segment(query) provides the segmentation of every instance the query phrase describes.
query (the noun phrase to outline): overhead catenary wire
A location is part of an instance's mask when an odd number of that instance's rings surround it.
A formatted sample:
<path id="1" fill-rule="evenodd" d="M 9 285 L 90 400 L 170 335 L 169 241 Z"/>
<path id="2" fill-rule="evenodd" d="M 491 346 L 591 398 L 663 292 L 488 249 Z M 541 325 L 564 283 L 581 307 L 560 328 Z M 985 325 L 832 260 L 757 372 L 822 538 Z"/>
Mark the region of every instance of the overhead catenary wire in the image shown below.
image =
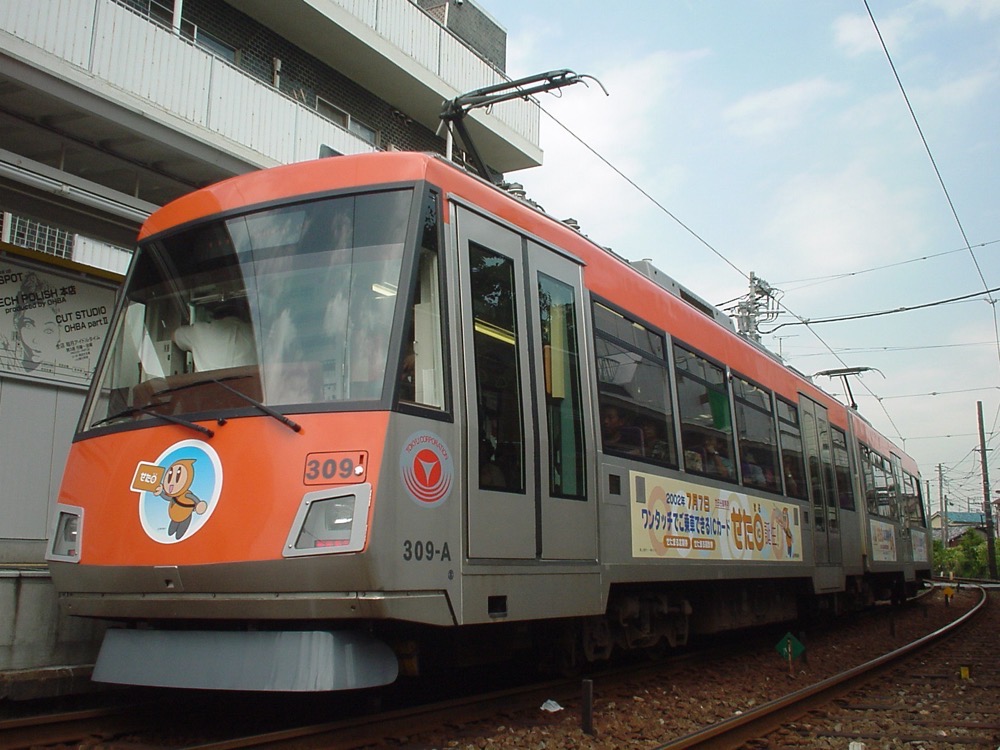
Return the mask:
<path id="1" fill-rule="evenodd" d="M 1000 362 L 1000 327 L 997 320 L 994 292 L 1000 291 L 1000 287 L 991 290 L 987 285 L 976 257 L 939 169 L 918 121 L 872 13 L 866 1 L 865 6 L 878 35 L 889 63 L 934 169 L 965 243 L 964 250 L 970 253 L 986 291 L 970 295 L 969 299 L 985 294 L 993 309 L 994 341 Z M 544 108 L 540 108 L 551 120 L 624 180 L 701 244 L 744 278 L 749 279 L 748 274 L 648 192 Z M 845 362 L 812 326 L 812 321 L 797 315 L 784 303 L 779 301 L 778 306 L 807 328 L 810 332 L 837 361 L 846 366 Z M 879 402 L 881 408 L 897 436 L 905 441 L 898 427 L 887 410 L 883 399 L 877 396 L 863 381 L 861 386 Z M 944 300 L 913 307 L 915 309 L 962 300 Z M 906 310 L 898 308 L 892 311 L 883 311 L 875 314 L 889 314 Z M 863 313 L 858 317 L 869 317 L 873 313 Z M 995 240 L 980 245 L 992 244 Z M 998 420 L 1000 420 L 1000 409 L 998 409 Z M 991 435 L 997 434 L 993 428 Z"/>
<path id="2" fill-rule="evenodd" d="M 996 301 L 992 296 L 992 291 L 988 290 L 988 284 L 983 273 L 978 259 L 971 245 L 957 210 L 913 108 L 884 39 L 867 0 L 863 0 L 865 7 L 879 40 L 881 46 L 920 138 L 963 240 L 983 285 L 990 303 L 996 348 L 998 368 L 1000 370 L 1000 321 L 998 317 Z M 995 434 L 1000 418 L 1000 403 L 997 409 L 990 432 Z"/>
<path id="3" fill-rule="evenodd" d="M 546 109 L 539 104 L 539 109 L 551 120 L 604 164 L 618 175 L 705 247 L 738 273 L 749 282 L 751 276 L 738 266 L 665 206 L 609 160 Z M 777 306 L 800 321 L 809 331 L 843 367 L 849 366 L 826 341 L 811 326 L 808 321 L 799 316 L 780 300 L 776 300 Z M 900 430 L 882 402 L 878 401 L 880 407 L 895 432 L 895 436 L 905 443 Z M 874 398 L 878 399 L 877 395 L 862 381 L 862 387 Z"/>
<path id="4" fill-rule="evenodd" d="M 1000 291 L 1000 287 L 995 287 L 984 292 L 976 292 L 946 299 L 917 305 L 899 307 L 886 310 L 846 315 L 827 318 L 809 319 L 798 318 L 798 320 L 782 323 L 776 326 L 769 331 L 761 331 L 768 335 L 785 326 L 804 324 L 816 324 L 847 321 L 877 317 L 922 309 L 969 300 L 994 292 Z M 991 305 L 996 302 L 990 298 Z"/>
<path id="5" fill-rule="evenodd" d="M 829 282 L 848 278 L 852 278 L 877 271 L 889 269 L 942 257 L 953 254 L 967 252 L 968 248 L 963 247 L 945 251 L 921 256 L 858 270 L 834 274 L 773 282 L 775 286 L 779 286 L 787 291 L 796 291 Z M 985 247 L 995 244 L 1000 243 L 999 239 L 978 243 L 972 247 Z M 789 287 L 796 284 L 800 284 L 803 286 Z"/>

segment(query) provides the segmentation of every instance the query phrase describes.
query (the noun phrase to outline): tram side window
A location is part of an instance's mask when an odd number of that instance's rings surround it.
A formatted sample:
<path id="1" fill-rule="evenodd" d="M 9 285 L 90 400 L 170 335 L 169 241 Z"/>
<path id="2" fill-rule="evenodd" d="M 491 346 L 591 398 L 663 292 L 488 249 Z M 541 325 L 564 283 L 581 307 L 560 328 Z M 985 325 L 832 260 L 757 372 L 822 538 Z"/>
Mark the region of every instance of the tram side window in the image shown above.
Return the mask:
<path id="1" fill-rule="evenodd" d="M 522 388 L 515 294 L 515 270 L 513 260 L 470 242 L 470 265 L 477 406 L 479 410 L 479 459 L 480 487 L 496 491 L 525 493 L 524 460 L 524 426 L 521 419 Z"/>
<path id="2" fill-rule="evenodd" d="M 724 369 L 675 344 L 674 349 L 684 462 L 686 471 L 735 482 L 733 429 L 730 414 L 730 407 Z"/>
<path id="3" fill-rule="evenodd" d="M 869 514 L 877 514 L 877 507 L 876 490 L 874 480 L 874 471 L 872 454 L 870 450 L 866 445 L 859 443 L 860 454 L 861 458 L 861 469 L 862 487 L 864 494 L 865 502 L 865 506 Z"/>
<path id="4" fill-rule="evenodd" d="M 445 409 L 442 319 L 442 297 L 440 287 L 437 193 L 429 192 L 424 206 L 422 239 L 417 261 L 417 275 L 412 306 L 409 312 L 407 332 L 404 338 L 398 378 L 400 401 L 438 409 Z"/>
<path id="5" fill-rule="evenodd" d="M 771 393 L 739 377 L 733 377 L 733 384 L 737 430 L 740 451 L 743 485 L 774 492 L 781 492 L 780 472 L 778 466 L 778 451 Z"/>
<path id="6" fill-rule="evenodd" d="M 868 508 L 873 514 L 887 518 L 897 518 L 896 507 L 895 489 L 892 485 L 891 471 L 887 462 L 878 454 L 873 451 L 871 455 L 874 492 L 873 507 Z"/>
<path id="7" fill-rule="evenodd" d="M 886 468 L 889 473 L 891 494 L 894 504 L 895 519 L 905 526 L 907 521 L 908 513 L 908 509 L 906 505 L 906 493 L 904 485 L 904 477 L 905 473 L 902 468 L 901 459 L 895 454 L 890 454 L 890 458 L 887 462 Z"/>
<path id="8" fill-rule="evenodd" d="M 573 287 L 539 272 L 538 278 L 539 316 L 543 354 L 547 433 L 548 437 L 549 492 L 550 496 L 580 500 L 586 500 L 586 471 L 582 399 L 578 345 L 578 318 Z"/>
<path id="9" fill-rule="evenodd" d="M 677 463 L 668 373 L 663 336 L 601 304 L 593 305 L 596 361 L 603 450 L 607 453 L 627 456 L 658 464 L 676 467 Z"/>
<path id="10" fill-rule="evenodd" d="M 925 518 L 919 480 L 909 474 L 904 472 L 903 478 L 904 484 L 904 499 L 906 511 L 906 516 L 911 527 L 921 527 L 925 526 Z"/>
<path id="11" fill-rule="evenodd" d="M 798 407 L 778 398 L 777 407 L 782 464 L 784 472 L 785 490 L 786 495 L 800 499 L 808 499 L 808 493 L 805 480 L 805 471 Z"/>
<path id="12" fill-rule="evenodd" d="M 834 468 L 836 479 L 839 507 L 844 510 L 854 511 L 856 509 L 855 490 L 850 471 L 849 459 L 845 433 L 839 429 L 831 426 Z"/>

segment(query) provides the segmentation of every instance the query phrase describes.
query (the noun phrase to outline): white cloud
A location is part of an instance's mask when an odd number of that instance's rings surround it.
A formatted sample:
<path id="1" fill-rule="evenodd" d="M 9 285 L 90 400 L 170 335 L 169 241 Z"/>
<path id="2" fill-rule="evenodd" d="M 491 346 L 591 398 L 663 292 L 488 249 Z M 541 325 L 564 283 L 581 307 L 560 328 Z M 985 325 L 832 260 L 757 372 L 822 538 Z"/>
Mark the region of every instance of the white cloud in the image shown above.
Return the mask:
<path id="1" fill-rule="evenodd" d="M 827 100 L 841 95 L 846 91 L 843 86 L 820 77 L 745 96 L 724 110 L 723 116 L 732 132 L 745 137 L 765 138 L 774 136 L 797 127 L 814 107 Z"/>
<path id="2" fill-rule="evenodd" d="M 858 57 L 870 52 L 883 52 L 878 32 L 867 15 L 851 15 L 839 16 L 833 23 L 835 44 L 849 57 Z M 885 18 L 876 17 L 879 31 L 890 51 L 898 50 L 902 42 L 912 34 L 912 21 L 904 15 L 898 13 Z"/>
<path id="3" fill-rule="evenodd" d="M 608 91 L 608 97 L 592 81 L 588 89 L 579 85 L 563 90 L 558 98 L 546 95 L 538 97 L 542 106 L 584 142 L 586 146 L 543 113 L 541 144 L 544 150 L 544 167 L 511 174 L 507 178 L 524 184 L 530 196 L 559 218 L 574 217 L 580 221 L 583 231 L 602 245 L 622 245 L 623 254 L 630 254 L 624 247 L 626 232 L 643 223 L 637 218 L 652 205 L 606 165 L 600 157 L 645 188 L 654 185 L 657 196 L 670 195 L 684 179 L 684 170 L 668 158 L 650 159 L 650 144 L 659 142 L 661 113 L 670 112 L 670 91 L 680 83 L 684 67 L 704 52 L 670 53 L 661 51 L 601 70 L 577 71 L 595 75 Z M 643 252 L 636 248 L 631 255 Z"/>
<path id="4" fill-rule="evenodd" d="M 994 70 L 973 72 L 966 76 L 951 80 L 932 90 L 920 89 L 915 93 L 921 107 L 926 107 L 930 110 L 941 108 L 951 108 L 962 107 L 974 103 L 985 94 L 990 87 L 995 85 L 997 81 L 997 75 Z"/>
<path id="5" fill-rule="evenodd" d="M 952 18 L 958 18 L 970 14 L 980 20 L 985 21 L 1000 18 L 1000 0 L 924 0 L 927 5 L 942 11 Z"/>
<path id="6" fill-rule="evenodd" d="M 777 192 L 769 214 L 773 217 L 766 225 L 763 233 L 770 247 L 785 249 L 770 259 L 769 266 L 778 270 L 782 276 L 812 276 L 856 270 L 915 254 L 915 249 L 922 247 L 921 223 L 911 192 L 890 187 L 868 172 L 864 165 L 855 162 L 834 175 L 801 174 L 790 178 Z"/>

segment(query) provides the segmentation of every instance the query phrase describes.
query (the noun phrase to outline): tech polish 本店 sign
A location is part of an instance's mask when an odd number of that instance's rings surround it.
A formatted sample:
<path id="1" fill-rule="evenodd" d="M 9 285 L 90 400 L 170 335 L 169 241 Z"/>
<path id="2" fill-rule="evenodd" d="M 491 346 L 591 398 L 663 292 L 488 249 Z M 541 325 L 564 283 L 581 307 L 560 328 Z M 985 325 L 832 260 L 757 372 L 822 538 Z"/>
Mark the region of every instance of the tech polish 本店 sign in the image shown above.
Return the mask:
<path id="1" fill-rule="evenodd" d="M 0 258 L 0 373 L 18 375 L 85 386 L 91 379 L 102 343 L 107 331 L 116 293 L 112 288 L 87 279 L 80 274 L 64 273 L 9 255 Z"/>

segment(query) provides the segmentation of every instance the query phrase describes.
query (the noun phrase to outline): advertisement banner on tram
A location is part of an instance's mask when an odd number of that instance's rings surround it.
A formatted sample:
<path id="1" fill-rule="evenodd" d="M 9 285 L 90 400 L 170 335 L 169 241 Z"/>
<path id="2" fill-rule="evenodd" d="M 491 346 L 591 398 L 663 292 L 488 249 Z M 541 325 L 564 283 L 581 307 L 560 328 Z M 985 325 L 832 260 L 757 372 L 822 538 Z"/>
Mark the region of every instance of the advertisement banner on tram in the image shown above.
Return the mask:
<path id="1" fill-rule="evenodd" d="M 803 558 L 801 517 L 797 505 L 656 475 L 632 471 L 630 475 L 632 555 L 638 558 L 684 558 L 702 560 L 725 560 L 787 562 L 801 562 Z"/>

